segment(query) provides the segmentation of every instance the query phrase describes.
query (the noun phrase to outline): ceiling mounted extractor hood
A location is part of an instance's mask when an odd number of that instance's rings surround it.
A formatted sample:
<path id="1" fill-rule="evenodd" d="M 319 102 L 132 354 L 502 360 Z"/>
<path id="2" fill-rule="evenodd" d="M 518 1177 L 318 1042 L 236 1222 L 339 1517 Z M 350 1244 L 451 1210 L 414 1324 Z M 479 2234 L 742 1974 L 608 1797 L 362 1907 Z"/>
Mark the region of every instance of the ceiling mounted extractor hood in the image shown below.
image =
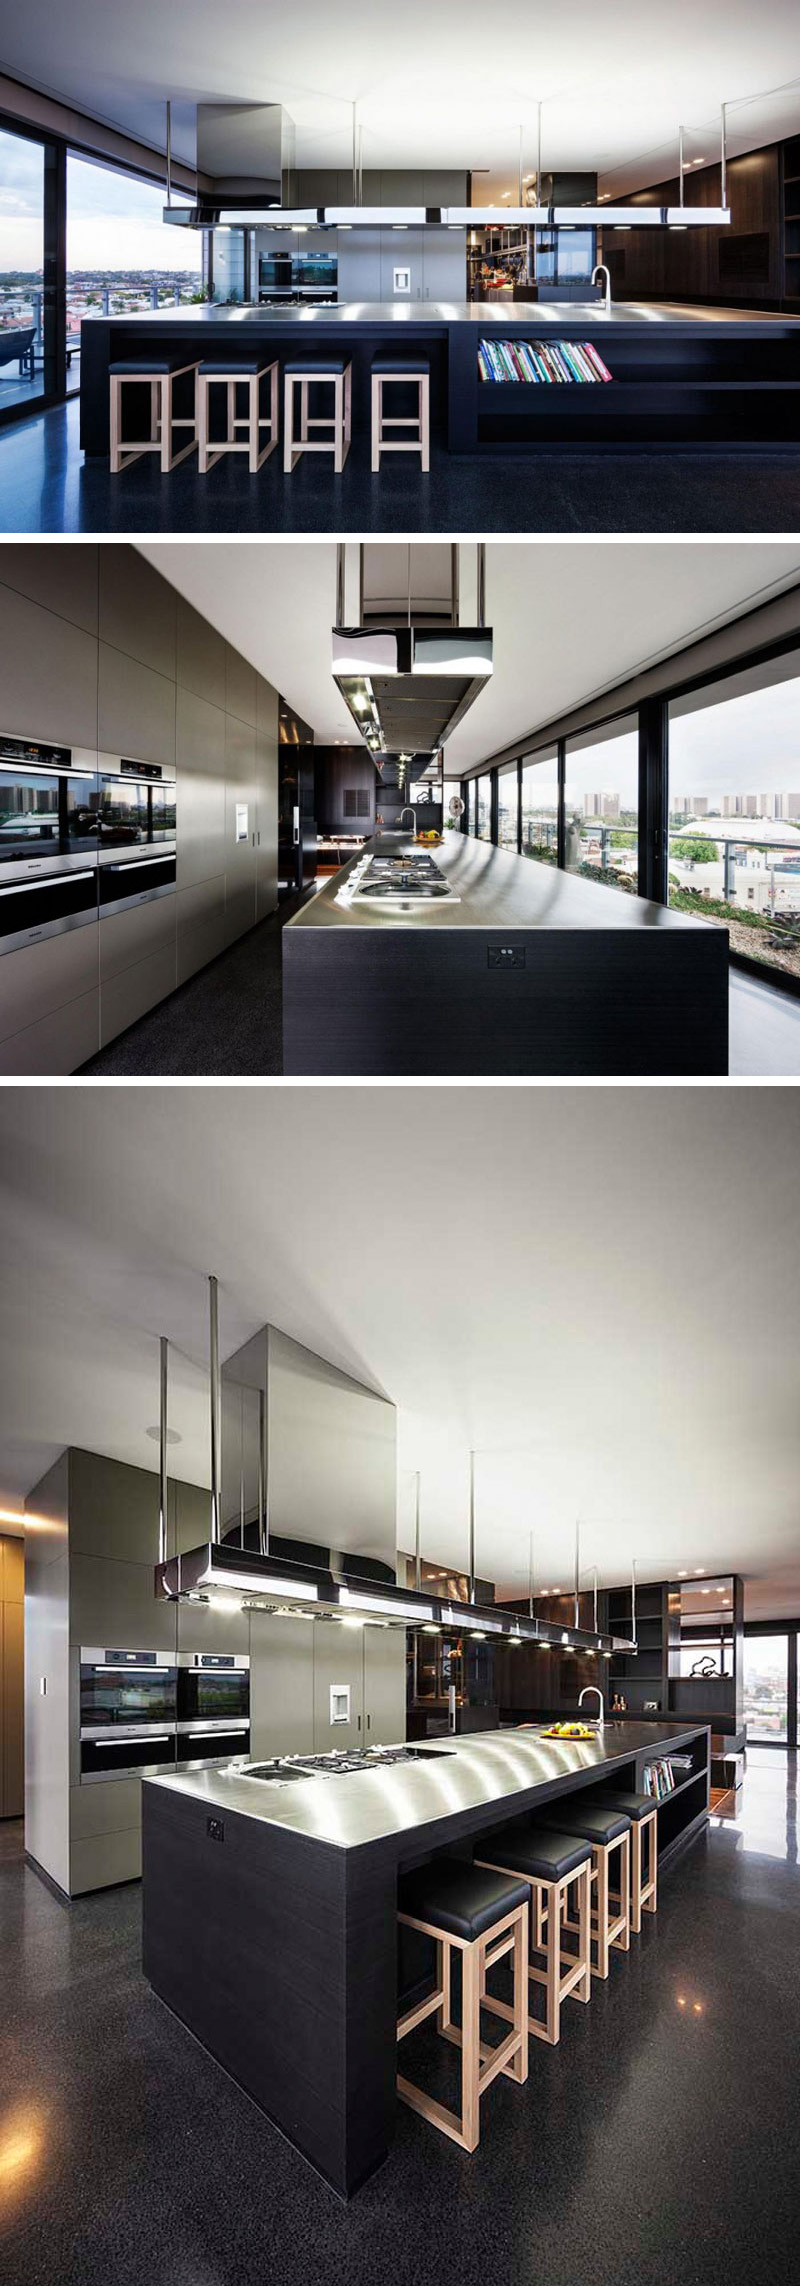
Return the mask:
<path id="1" fill-rule="evenodd" d="M 332 674 L 360 734 L 373 754 L 407 753 L 420 755 L 438 750 L 483 689 L 492 672 L 492 630 L 485 627 L 438 629 L 408 627 L 391 628 L 336 628 L 333 632 Z"/>

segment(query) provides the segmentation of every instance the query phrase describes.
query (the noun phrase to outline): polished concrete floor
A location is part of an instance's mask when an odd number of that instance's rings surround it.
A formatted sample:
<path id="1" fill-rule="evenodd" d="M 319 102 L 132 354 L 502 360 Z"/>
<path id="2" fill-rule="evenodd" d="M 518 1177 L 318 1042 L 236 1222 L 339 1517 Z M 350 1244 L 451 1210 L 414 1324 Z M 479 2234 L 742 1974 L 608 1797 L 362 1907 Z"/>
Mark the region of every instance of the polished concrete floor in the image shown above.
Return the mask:
<path id="1" fill-rule="evenodd" d="M 252 931 L 82 1067 L 86 1076 L 125 1077 L 187 1076 L 278 1077 L 282 1072 L 281 928 L 298 905 L 293 901 L 282 906 L 279 915 Z M 740 972 L 730 972 L 730 1076 L 800 1077 L 800 1001 Z"/>
<path id="2" fill-rule="evenodd" d="M 796 2087 L 800 2007 L 799 1896 L 795 1759 L 766 1748 L 752 1751 L 739 1819 L 718 1820 L 689 1847 L 662 1884 L 659 1911 L 585 2008 L 566 2003 L 559 2049 L 534 2044 L 526 2089 L 499 2080 L 484 2099 L 480 2149 L 471 2158 L 402 2108 L 388 2163 L 346 2209 L 153 1996 L 140 1974 L 140 1888 L 130 1885 L 64 1906 L 23 1863 L 20 1828 L 0 1830 L 0 2270 L 16 2286 L 244 2286 L 393 2285 L 452 2276 L 465 2286 L 501 2279 L 513 2286 L 649 2286 L 788 2285 L 796 2279 L 800 2124 Z"/>
<path id="3" fill-rule="evenodd" d="M 429 475 L 401 462 L 390 462 L 373 478 L 364 445 L 357 442 L 340 477 L 318 460 L 302 461 L 288 478 L 276 452 L 255 480 L 230 457 L 201 481 L 193 459 L 163 479 L 151 455 L 112 480 L 106 460 L 84 460 L 79 443 L 79 407 L 74 401 L 0 431 L 0 530 L 7 532 L 375 532 L 793 532 L 800 529 L 800 453 L 794 446 L 747 451 L 583 452 L 543 449 L 532 455 L 467 459 L 434 449 Z"/>

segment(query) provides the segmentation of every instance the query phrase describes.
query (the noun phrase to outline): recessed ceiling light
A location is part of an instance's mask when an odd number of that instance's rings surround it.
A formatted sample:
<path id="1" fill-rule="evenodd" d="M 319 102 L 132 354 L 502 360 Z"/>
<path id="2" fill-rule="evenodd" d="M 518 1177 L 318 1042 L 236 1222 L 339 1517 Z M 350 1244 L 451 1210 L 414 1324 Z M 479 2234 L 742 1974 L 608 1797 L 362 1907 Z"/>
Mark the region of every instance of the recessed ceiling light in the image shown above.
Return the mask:
<path id="1" fill-rule="evenodd" d="M 167 1427 L 166 1436 L 167 1445 L 176 1445 L 183 1441 L 181 1435 L 174 1428 Z M 147 1426 L 145 1433 L 149 1439 L 159 1443 L 161 1434 L 159 1425 Z"/>
<path id="2" fill-rule="evenodd" d="M 706 1570 L 706 1567 L 695 1567 L 695 1576 L 703 1576 Z"/>
<path id="3" fill-rule="evenodd" d="M 685 1578 L 688 1576 L 688 1572 L 685 1568 L 678 1571 L 677 1577 L 681 1578 Z"/>

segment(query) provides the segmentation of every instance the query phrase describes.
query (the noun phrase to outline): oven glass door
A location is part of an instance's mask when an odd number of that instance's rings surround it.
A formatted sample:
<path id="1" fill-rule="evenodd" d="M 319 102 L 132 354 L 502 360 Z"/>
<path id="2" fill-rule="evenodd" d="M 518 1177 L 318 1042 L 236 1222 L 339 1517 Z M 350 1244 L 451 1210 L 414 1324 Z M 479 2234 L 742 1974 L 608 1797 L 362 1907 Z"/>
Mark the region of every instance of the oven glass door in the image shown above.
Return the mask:
<path id="1" fill-rule="evenodd" d="M 195 1763 L 199 1765 L 217 1760 L 227 1761 L 235 1757 L 250 1755 L 250 1731 L 248 1722 L 243 1721 L 226 1727 L 224 1723 L 212 1723 L 205 1727 L 203 1723 L 179 1726 L 177 1734 L 177 1767 L 185 1767 Z"/>
<path id="2" fill-rule="evenodd" d="M 150 784 L 129 779 L 119 779 L 101 775 L 100 786 L 101 849 L 147 845 L 150 838 Z"/>
<path id="3" fill-rule="evenodd" d="M 67 853 L 79 856 L 97 852 L 100 838 L 100 801 L 97 777 L 69 773 L 63 784 L 63 836 Z"/>
<path id="4" fill-rule="evenodd" d="M 61 852 L 61 826 L 59 804 L 59 778 L 56 774 L 38 773 L 26 767 L 15 768 L 0 767 L 0 856 L 4 862 L 47 857 L 57 858 Z"/>
<path id="5" fill-rule="evenodd" d="M 152 813 L 151 838 L 154 843 L 174 842 L 176 833 L 176 786 L 174 781 L 163 781 L 152 786 Z"/>
<path id="6" fill-rule="evenodd" d="M 178 1673 L 178 1723 L 186 1721 L 240 1719 L 249 1716 L 249 1669 L 198 1669 L 180 1667 Z"/>
<path id="7" fill-rule="evenodd" d="M 138 1668 L 109 1665 L 82 1665 L 80 1673 L 80 1728 L 112 1730 L 120 1726 L 142 1726 L 146 1724 L 174 1724 L 176 1713 L 176 1670 L 174 1664 Z"/>

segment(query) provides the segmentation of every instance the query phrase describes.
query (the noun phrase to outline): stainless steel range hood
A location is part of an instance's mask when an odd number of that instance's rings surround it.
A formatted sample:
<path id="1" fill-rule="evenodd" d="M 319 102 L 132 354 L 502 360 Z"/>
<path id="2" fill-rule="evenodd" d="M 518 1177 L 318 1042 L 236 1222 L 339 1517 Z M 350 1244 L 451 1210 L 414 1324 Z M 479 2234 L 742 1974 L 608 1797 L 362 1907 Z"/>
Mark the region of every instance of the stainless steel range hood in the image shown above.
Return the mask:
<path id="1" fill-rule="evenodd" d="M 209 227 L 241 220 L 244 211 L 254 224 L 274 210 L 292 206 L 294 194 L 295 126 L 280 104 L 217 102 L 197 106 L 197 164 L 198 190 L 196 203 L 188 208 L 167 206 L 164 218 L 172 223 L 187 223 L 193 227 Z"/>
<path id="2" fill-rule="evenodd" d="M 163 1529 L 154 1588 L 159 1601 L 234 1600 L 247 1609 L 316 1620 L 471 1632 L 486 1639 L 558 1645 L 599 1655 L 615 1647 L 609 1636 L 480 1605 L 401 1586 L 397 1582 L 396 1409 L 386 1397 L 271 1326 L 263 1327 L 221 1367 L 217 1280 L 209 1278 L 209 1342 L 211 1441 L 210 1539 L 199 1546 L 166 1559 Z M 165 1468 L 166 1398 L 162 1349 L 162 1474 Z"/>
<path id="3" fill-rule="evenodd" d="M 391 1625 L 456 1633 L 468 1631 L 475 1639 L 524 1643 L 601 1655 L 632 1646 L 600 1631 L 561 1627 L 557 1622 L 519 1616 L 494 1605 L 485 1607 L 475 1602 L 464 1603 L 361 1577 L 344 1569 L 339 1575 L 319 1565 L 284 1562 L 280 1557 L 213 1541 L 156 1566 L 156 1594 L 161 1600 L 238 1599 L 243 1608 L 281 1615 L 362 1624 Z"/>
<path id="4" fill-rule="evenodd" d="M 407 753 L 420 755 L 437 751 L 479 695 L 492 673 L 493 630 L 485 627 L 441 629 L 405 626 L 390 628 L 334 628 L 332 640 L 332 674 L 362 738 L 373 754 Z"/>

